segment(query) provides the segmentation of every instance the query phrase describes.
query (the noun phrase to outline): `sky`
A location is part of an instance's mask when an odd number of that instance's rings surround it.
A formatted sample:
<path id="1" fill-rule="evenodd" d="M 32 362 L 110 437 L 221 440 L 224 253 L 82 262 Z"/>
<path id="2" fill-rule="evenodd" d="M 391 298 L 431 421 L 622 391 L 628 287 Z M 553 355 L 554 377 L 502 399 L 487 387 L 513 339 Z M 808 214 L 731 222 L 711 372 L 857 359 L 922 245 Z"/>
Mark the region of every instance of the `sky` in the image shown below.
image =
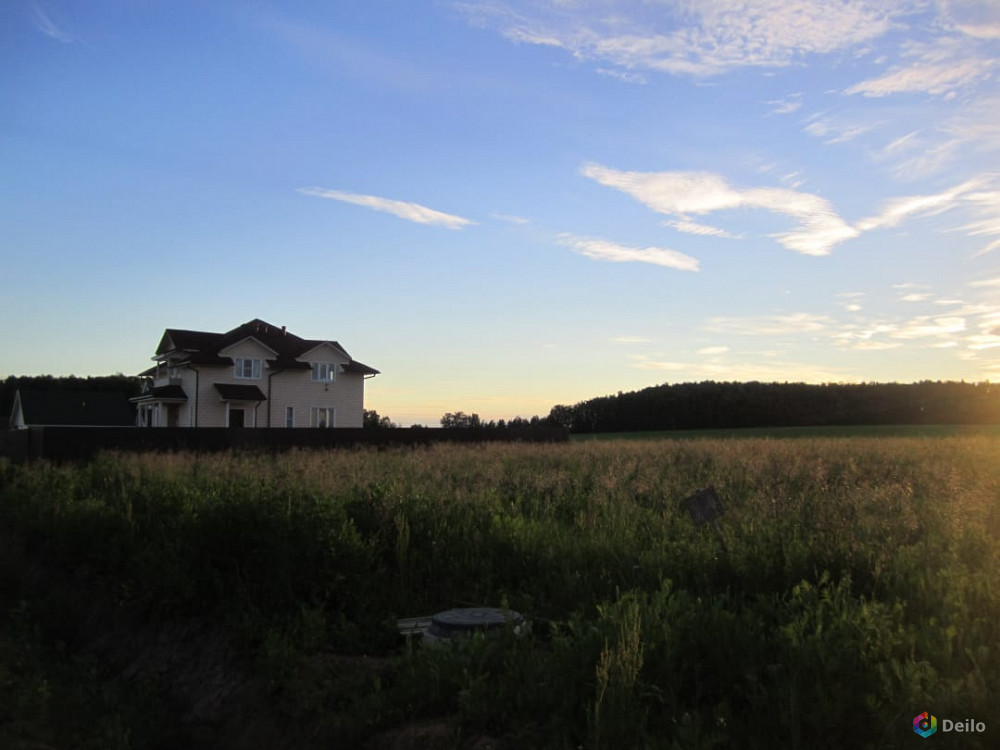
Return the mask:
<path id="1" fill-rule="evenodd" d="M 668 382 L 745 380 L 807 382 L 984 380 L 1000 378 L 1000 2 L 985 0 L 343 0 L 332 2 L 131 0 L 7 0 L 0 10 L 0 375 L 136 373 L 146 368 L 165 327 L 223 332 L 258 317 L 305 338 L 338 340 L 354 358 L 382 371 L 366 384 L 366 406 L 401 424 L 435 424 L 446 411 L 478 412 L 484 419 L 545 416 L 552 406 Z"/>

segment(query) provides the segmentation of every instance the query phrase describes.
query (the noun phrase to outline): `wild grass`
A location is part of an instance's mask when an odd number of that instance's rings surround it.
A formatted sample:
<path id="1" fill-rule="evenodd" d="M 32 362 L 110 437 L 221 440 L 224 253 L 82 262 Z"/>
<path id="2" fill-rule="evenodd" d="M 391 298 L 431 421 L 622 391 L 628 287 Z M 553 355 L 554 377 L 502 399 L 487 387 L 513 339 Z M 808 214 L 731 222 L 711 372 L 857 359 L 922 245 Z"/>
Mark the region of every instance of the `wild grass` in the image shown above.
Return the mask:
<path id="1" fill-rule="evenodd" d="M 926 709 L 940 717 L 986 721 L 1000 700 L 1000 437 L 972 436 L 623 441 L 541 445 L 437 446 L 413 450 L 296 452 L 276 456 L 106 455 L 85 465 L 1 465 L 0 518 L 46 563 L 85 574 L 123 599 L 166 613 L 211 613 L 246 640 L 290 722 L 315 721 L 317 742 L 356 742 L 381 729 L 414 719 L 450 716 L 464 734 L 503 736 L 514 746 L 570 748 L 675 747 L 900 747 L 912 741 L 912 716 Z M 533 637 L 473 641 L 459 649 L 432 650 L 401 646 L 393 628 L 397 617 L 423 615 L 465 604 L 510 606 L 534 620 Z M 329 652 L 388 656 L 394 665 L 390 676 L 310 677 L 310 658 Z M 696 529 L 679 502 L 696 488 L 713 484 L 725 507 L 719 537 L 709 528 Z M 957 747 L 990 747 L 997 729 L 948 739 Z"/>

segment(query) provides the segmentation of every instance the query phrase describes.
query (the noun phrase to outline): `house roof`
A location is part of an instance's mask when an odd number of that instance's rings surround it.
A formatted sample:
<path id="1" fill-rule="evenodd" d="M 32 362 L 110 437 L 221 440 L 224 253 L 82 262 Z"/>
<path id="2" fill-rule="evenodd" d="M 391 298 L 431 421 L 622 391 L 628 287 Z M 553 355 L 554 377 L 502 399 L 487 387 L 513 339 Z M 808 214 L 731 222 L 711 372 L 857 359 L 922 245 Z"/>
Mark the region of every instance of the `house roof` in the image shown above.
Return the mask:
<path id="1" fill-rule="evenodd" d="M 132 403 L 155 401 L 167 401 L 182 402 L 188 400 L 186 394 L 181 386 L 176 384 L 172 385 L 168 385 L 146 388 L 140 396 L 130 399 Z"/>
<path id="2" fill-rule="evenodd" d="M 298 361 L 298 357 L 326 343 L 351 360 L 344 370 L 372 375 L 378 374 L 378 370 L 351 359 L 347 351 L 336 341 L 303 339 L 282 328 L 257 318 L 225 333 L 217 333 L 176 329 L 166 329 L 156 351 L 156 356 L 181 355 L 175 362 L 214 365 L 232 365 L 231 358 L 220 355 L 221 351 L 251 337 L 274 352 L 276 357 L 267 360 L 271 369 L 305 369 L 309 364 Z"/>
<path id="3" fill-rule="evenodd" d="M 68 390 L 43 390 L 19 389 L 15 396 L 14 412 L 20 411 L 24 425 L 120 426 L 135 426 L 135 412 L 126 395 L 122 393 Z"/>

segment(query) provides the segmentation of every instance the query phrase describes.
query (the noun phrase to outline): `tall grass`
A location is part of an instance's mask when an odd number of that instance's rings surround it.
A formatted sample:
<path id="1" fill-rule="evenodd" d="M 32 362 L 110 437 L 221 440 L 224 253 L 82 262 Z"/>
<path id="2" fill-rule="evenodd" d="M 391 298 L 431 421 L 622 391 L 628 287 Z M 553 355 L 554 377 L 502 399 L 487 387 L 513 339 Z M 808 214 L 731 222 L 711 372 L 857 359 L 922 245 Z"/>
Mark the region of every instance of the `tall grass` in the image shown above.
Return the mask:
<path id="1" fill-rule="evenodd" d="M 456 716 L 466 732 L 491 732 L 532 747 L 896 747 L 912 741 L 912 716 L 926 709 L 942 717 L 987 721 L 1000 700 L 1000 438 L 982 435 L 933 438 L 761 439 L 429 447 L 415 450 L 294 452 L 278 456 L 106 455 L 86 465 L 1 465 L 0 516 L 40 558 L 109 586 L 123 600 L 140 601 L 163 613 L 211 612 L 228 624 L 246 623 L 288 711 L 336 714 L 319 738 L 350 740 L 395 723 L 435 715 Z M 472 642 L 464 649 L 437 651 L 398 648 L 393 620 L 471 603 L 497 606 L 502 602 L 535 620 L 533 638 Z M 321 651 L 391 655 L 397 665 L 392 676 L 361 686 L 302 681 L 299 660 Z M 719 539 L 710 529 L 695 529 L 679 502 L 696 488 L 712 483 L 726 506 Z M 949 740 L 969 747 L 989 747 L 996 729 Z"/>

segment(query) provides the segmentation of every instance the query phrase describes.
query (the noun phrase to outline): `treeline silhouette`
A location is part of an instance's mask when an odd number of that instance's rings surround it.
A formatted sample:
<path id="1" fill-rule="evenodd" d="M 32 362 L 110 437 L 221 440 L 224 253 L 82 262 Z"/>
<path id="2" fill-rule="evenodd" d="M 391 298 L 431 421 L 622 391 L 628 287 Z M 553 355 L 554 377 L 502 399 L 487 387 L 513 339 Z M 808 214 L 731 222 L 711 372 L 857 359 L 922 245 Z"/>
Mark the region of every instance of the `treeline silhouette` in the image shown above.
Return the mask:
<path id="1" fill-rule="evenodd" d="M 55 376 L 51 375 L 21 376 L 10 375 L 0 382 L 0 421 L 12 411 L 15 393 L 20 388 L 34 390 L 81 391 L 121 393 L 130 398 L 141 394 L 142 378 L 119 373 L 114 375 L 100 376 Z M 0 429 L 7 425 L 3 422 Z"/>
<path id="2" fill-rule="evenodd" d="M 553 407 L 548 416 L 484 421 L 477 415 L 451 411 L 442 417 L 440 426 L 520 430 L 541 427 L 567 427 L 574 433 L 802 426 L 927 424 L 1000 424 L 1000 385 L 987 382 L 923 381 L 908 384 L 892 383 L 828 384 L 703 381 L 696 383 L 665 384 Z M 0 419 L 10 413 L 16 388 L 119 392 L 130 397 L 140 394 L 141 378 L 118 374 L 98 377 L 10 376 L 0 382 Z M 390 419 L 367 409 L 364 416 L 365 428 L 397 427 Z"/>
<path id="3" fill-rule="evenodd" d="M 986 382 L 979 383 L 924 381 L 907 384 L 893 383 L 827 384 L 704 381 L 697 383 L 667 384 L 582 401 L 572 406 L 556 405 L 544 421 L 548 424 L 568 427 L 575 433 L 799 426 L 918 424 L 1000 424 L 1000 386 Z"/>

